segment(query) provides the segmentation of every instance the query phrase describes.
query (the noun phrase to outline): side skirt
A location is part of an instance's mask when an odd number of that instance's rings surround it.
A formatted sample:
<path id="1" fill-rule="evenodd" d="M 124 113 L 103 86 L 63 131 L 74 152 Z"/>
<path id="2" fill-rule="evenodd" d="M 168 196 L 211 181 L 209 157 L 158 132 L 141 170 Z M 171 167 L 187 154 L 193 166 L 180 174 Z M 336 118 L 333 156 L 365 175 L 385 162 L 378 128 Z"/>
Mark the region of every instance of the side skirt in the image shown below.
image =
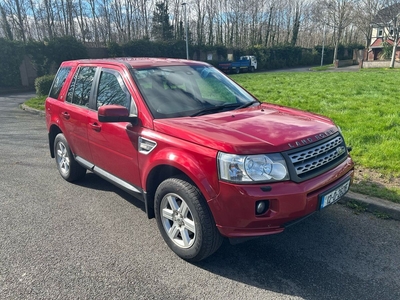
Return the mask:
<path id="1" fill-rule="evenodd" d="M 85 168 L 91 171 L 102 178 L 110 182 L 125 191 L 141 201 L 145 201 L 145 193 L 142 189 L 135 186 L 127 182 L 96 166 L 88 161 L 76 155 L 75 159 L 77 162 Z"/>

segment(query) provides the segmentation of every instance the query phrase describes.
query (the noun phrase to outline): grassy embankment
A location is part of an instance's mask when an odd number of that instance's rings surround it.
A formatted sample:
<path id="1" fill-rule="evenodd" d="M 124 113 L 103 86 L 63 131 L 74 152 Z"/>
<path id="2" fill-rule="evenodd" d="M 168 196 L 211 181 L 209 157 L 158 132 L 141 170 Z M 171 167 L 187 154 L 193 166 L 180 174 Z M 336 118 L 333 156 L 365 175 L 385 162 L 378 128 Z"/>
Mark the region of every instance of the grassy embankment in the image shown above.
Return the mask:
<path id="1" fill-rule="evenodd" d="M 400 203 L 400 178 L 400 91 L 398 82 L 400 78 L 400 70 L 384 70 L 362 70 L 358 72 L 315 72 L 297 73 L 281 72 L 232 75 L 232 78 L 254 94 L 259 100 L 293 107 L 328 116 L 334 120 L 341 128 L 347 144 L 353 148 L 351 153 L 357 167 L 357 180 L 351 189 L 354 191 L 383 198 Z M 25 103 L 29 106 L 43 110 L 44 97 L 36 97 Z"/>

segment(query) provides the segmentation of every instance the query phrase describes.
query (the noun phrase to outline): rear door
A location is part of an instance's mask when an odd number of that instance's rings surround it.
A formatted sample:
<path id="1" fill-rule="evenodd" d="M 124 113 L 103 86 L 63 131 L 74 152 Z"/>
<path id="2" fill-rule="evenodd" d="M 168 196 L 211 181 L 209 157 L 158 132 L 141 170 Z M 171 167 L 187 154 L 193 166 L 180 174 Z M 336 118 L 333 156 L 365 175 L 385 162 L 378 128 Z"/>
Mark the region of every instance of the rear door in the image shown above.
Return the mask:
<path id="1" fill-rule="evenodd" d="M 95 73 L 97 68 L 93 66 L 80 66 L 77 70 L 70 84 L 65 101 L 59 111 L 60 115 L 59 119 L 63 122 L 64 134 L 72 150 L 75 155 L 81 157 L 90 162 L 92 161 L 92 158 L 89 146 L 88 137 L 88 125 L 89 115 L 92 109 L 89 108 L 90 99 L 93 97 L 92 87 L 93 87 Z"/>
<path id="2" fill-rule="evenodd" d="M 95 105 L 94 103 L 95 111 L 91 111 L 89 115 L 89 123 L 88 138 L 95 168 L 100 173 L 104 176 L 108 177 L 126 187 L 120 180 L 127 182 L 133 187 L 127 187 L 135 192 L 140 192 L 140 178 L 138 164 L 138 130 L 140 130 L 140 126 L 132 126 L 129 122 L 109 123 L 102 123 L 98 121 L 97 110 L 100 106 L 114 104 L 126 107 L 132 115 L 137 115 L 137 107 L 124 81 L 124 70 L 117 67 L 103 68 L 98 69 L 98 72 L 94 95 Z"/>

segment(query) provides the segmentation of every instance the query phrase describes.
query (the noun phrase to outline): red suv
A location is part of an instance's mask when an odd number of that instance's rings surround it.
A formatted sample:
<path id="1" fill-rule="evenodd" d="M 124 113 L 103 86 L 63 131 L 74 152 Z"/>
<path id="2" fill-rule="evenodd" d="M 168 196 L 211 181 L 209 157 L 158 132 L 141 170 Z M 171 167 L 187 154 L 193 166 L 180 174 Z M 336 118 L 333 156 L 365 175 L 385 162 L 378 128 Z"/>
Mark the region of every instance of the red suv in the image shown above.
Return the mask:
<path id="1" fill-rule="evenodd" d="M 282 232 L 285 227 L 337 201 L 348 191 L 353 175 L 354 166 L 340 130 L 332 121 L 325 117 L 281 106 L 261 102 L 225 75 L 207 63 L 174 59 L 140 58 L 68 61 L 61 64 L 46 102 L 46 118 L 51 156 L 56 159 L 58 170 L 64 179 L 71 182 L 83 178 L 88 170 L 113 183 L 143 201 L 149 218 L 155 217 L 162 236 L 167 244 L 177 255 L 189 261 L 198 261 L 214 253 L 220 246 L 224 236 L 234 240 Z"/>

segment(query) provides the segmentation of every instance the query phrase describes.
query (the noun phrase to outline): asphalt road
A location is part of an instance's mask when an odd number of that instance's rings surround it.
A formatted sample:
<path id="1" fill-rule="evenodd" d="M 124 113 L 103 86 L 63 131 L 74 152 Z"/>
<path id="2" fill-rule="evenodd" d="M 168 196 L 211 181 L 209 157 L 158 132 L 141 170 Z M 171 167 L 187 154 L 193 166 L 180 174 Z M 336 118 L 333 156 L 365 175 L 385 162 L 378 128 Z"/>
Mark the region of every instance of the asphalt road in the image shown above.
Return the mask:
<path id="1" fill-rule="evenodd" d="M 261 238 L 234 246 L 224 243 L 221 249 L 209 259 L 197 264 L 189 264 L 173 254 L 161 239 L 154 219 L 147 220 L 142 204 L 95 175 L 89 174 L 80 184 L 70 184 L 61 178 L 49 154 L 44 117 L 23 111 L 17 106 L 32 95 L 0 96 L 0 299 L 244 299 L 400 299 L 400 222 L 380 219 L 368 213 L 357 215 L 350 209 L 337 204 L 289 228 L 282 234 Z"/>

